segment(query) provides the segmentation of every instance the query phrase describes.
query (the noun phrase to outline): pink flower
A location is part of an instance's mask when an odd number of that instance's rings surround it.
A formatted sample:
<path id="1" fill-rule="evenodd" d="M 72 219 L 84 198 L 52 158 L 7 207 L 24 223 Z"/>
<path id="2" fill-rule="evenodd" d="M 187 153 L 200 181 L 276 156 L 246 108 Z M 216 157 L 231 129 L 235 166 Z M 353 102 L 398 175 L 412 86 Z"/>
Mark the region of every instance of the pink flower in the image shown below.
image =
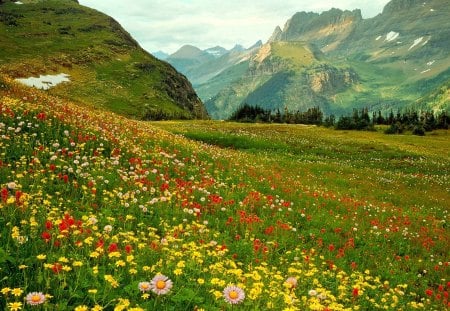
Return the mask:
<path id="1" fill-rule="evenodd" d="M 228 286 L 224 289 L 223 294 L 225 301 L 231 304 L 238 304 L 244 300 L 245 298 L 245 294 L 243 290 L 243 289 L 233 285 L 229 285 L 231 286 Z"/>
<path id="2" fill-rule="evenodd" d="M 42 303 L 44 303 L 46 299 L 44 294 L 41 292 L 31 292 L 27 294 L 26 299 L 27 304 L 35 306 L 34 305 L 44 304 Z"/>
<path id="3" fill-rule="evenodd" d="M 150 282 L 140 282 L 138 285 L 139 290 L 142 292 L 146 292 L 150 290 L 151 289 L 151 285 Z"/>
<path id="4" fill-rule="evenodd" d="M 158 295 L 164 295 L 168 293 L 172 287 L 173 285 L 172 281 L 166 276 L 162 275 L 163 274 L 158 274 L 151 280 L 150 285 L 150 289 L 155 293 Z"/>

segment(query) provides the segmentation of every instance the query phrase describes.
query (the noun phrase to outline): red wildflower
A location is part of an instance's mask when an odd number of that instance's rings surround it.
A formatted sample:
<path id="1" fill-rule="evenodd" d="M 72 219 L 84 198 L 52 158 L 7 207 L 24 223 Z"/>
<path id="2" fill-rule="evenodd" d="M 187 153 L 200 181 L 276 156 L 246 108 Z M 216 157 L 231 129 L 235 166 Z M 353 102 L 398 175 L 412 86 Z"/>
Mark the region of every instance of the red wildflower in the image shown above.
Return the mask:
<path id="1" fill-rule="evenodd" d="M 358 288 L 353 288 L 352 294 L 355 299 L 359 294 L 359 292 Z"/>
<path id="2" fill-rule="evenodd" d="M 52 270 L 55 274 L 59 274 L 62 270 L 62 265 L 60 263 L 56 263 L 52 266 Z"/>
<path id="3" fill-rule="evenodd" d="M 47 220 L 45 224 L 46 229 L 50 230 L 51 228 L 52 230 L 53 225 L 51 221 Z"/>
<path id="4" fill-rule="evenodd" d="M 267 235 L 271 235 L 272 234 L 274 230 L 274 226 L 269 226 L 269 227 L 265 229 L 264 233 Z"/>
<path id="5" fill-rule="evenodd" d="M 2 188 L 1 193 L 2 201 L 5 202 L 7 201 L 8 197 L 8 189 L 6 188 Z"/>
<path id="6" fill-rule="evenodd" d="M 429 289 L 428 288 L 425 292 L 426 295 L 428 296 L 432 296 L 433 294 L 433 290 Z"/>
<path id="7" fill-rule="evenodd" d="M 108 248 L 108 252 L 114 252 L 118 251 L 118 245 L 115 243 L 111 243 Z"/>
<path id="8" fill-rule="evenodd" d="M 24 193 L 20 191 L 16 191 L 15 195 L 16 203 L 16 204 L 20 205 L 21 204 L 20 200 L 23 194 Z"/>
<path id="9" fill-rule="evenodd" d="M 47 243 L 51 238 L 51 234 L 49 232 L 45 231 L 41 234 L 42 239 L 44 239 Z"/>
<path id="10" fill-rule="evenodd" d="M 41 112 L 37 114 L 37 119 L 42 121 L 46 119 L 46 114 L 43 112 Z"/>
<path id="11" fill-rule="evenodd" d="M 132 246 L 128 244 L 128 245 L 125 246 L 125 250 L 129 255 L 132 251 Z"/>

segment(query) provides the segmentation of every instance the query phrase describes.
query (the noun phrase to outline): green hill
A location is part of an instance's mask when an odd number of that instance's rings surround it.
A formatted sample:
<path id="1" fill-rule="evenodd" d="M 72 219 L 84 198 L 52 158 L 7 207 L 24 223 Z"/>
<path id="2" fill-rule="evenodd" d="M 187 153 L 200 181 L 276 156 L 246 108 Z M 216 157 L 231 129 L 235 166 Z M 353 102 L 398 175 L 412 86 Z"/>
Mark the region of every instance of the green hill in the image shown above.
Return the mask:
<path id="1" fill-rule="evenodd" d="M 112 18 L 99 12 L 80 5 L 75 1 L 64 0 L 30 1 L 25 0 L 20 2 L 5 2 L 0 5 L 0 72 L 14 78 L 25 78 L 34 76 L 64 73 L 70 75 L 70 83 L 63 83 L 50 89 L 49 93 L 110 110 L 130 117 L 142 119 L 151 118 L 156 115 L 184 118 L 200 118 L 207 117 L 207 113 L 189 82 L 170 65 L 158 60 L 142 49 L 134 39 Z"/>

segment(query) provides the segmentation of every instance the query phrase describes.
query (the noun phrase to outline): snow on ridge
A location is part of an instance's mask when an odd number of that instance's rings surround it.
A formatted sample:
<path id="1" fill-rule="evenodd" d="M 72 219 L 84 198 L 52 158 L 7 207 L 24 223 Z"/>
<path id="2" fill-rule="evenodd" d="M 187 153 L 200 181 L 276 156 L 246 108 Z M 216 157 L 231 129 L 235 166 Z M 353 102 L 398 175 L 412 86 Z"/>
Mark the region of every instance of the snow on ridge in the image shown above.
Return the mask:
<path id="1" fill-rule="evenodd" d="M 435 60 L 434 60 L 427 62 L 427 65 L 430 66 L 434 64 Z"/>
<path id="2" fill-rule="evenodd" d="M 24 3 L 20 1 L 15 1 L 17 2 L 13 2 L 18 5 L 20 5 Z"/>
<path id="3" fill-rule="evenodd" d="M 427 69 L 423 71 L 422 70 L 421 74 L 431 71 L 431 69 Z"/>
<path id="4" fill-rule="evenodd" d="M 375 39 L 377 41 L 381 39 L 383 37 L 381 35 L 379 36 Z"/>
<path id="5" fill-rule="evenodd" d="M 421 37 L 419 38 L 413 41 L 415 42 L 409 47 L 408 51 L 410 50 L 422 42 L 423 38 L 424 37 Z"/>
<path id="6" fill-rule="evenodd" d="M 388 42 L 395 40 L 399 35 L 399 33 L 398 32 L 390 31 L 386 36 L 386 37 L 385 41 L 389 41 Z"/>

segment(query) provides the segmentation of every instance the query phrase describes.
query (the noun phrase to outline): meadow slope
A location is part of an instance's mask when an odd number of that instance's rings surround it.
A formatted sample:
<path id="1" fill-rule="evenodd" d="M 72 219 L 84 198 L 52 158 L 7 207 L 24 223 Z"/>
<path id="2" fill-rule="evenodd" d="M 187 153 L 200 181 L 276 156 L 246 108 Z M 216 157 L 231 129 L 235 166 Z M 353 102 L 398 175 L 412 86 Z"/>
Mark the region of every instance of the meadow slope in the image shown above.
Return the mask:
<path id="1" fill-rule="evenodd" d="M 384 135 L 380 133 L 340 132 L 315 127 L 278 125 L 247 125 L 219 122 L 174 122 L 148 123 L 127 119 L 105 111 L 75 105 L 42 92 L 23 88 L 4 78 L 0 91 L 0 192 L 0 309 L 17 310 L 265 310 L 447 310 L 450 287 L 448 205 L 450 201 L 450 143 L 448 130 L 423 137 Z"/>

